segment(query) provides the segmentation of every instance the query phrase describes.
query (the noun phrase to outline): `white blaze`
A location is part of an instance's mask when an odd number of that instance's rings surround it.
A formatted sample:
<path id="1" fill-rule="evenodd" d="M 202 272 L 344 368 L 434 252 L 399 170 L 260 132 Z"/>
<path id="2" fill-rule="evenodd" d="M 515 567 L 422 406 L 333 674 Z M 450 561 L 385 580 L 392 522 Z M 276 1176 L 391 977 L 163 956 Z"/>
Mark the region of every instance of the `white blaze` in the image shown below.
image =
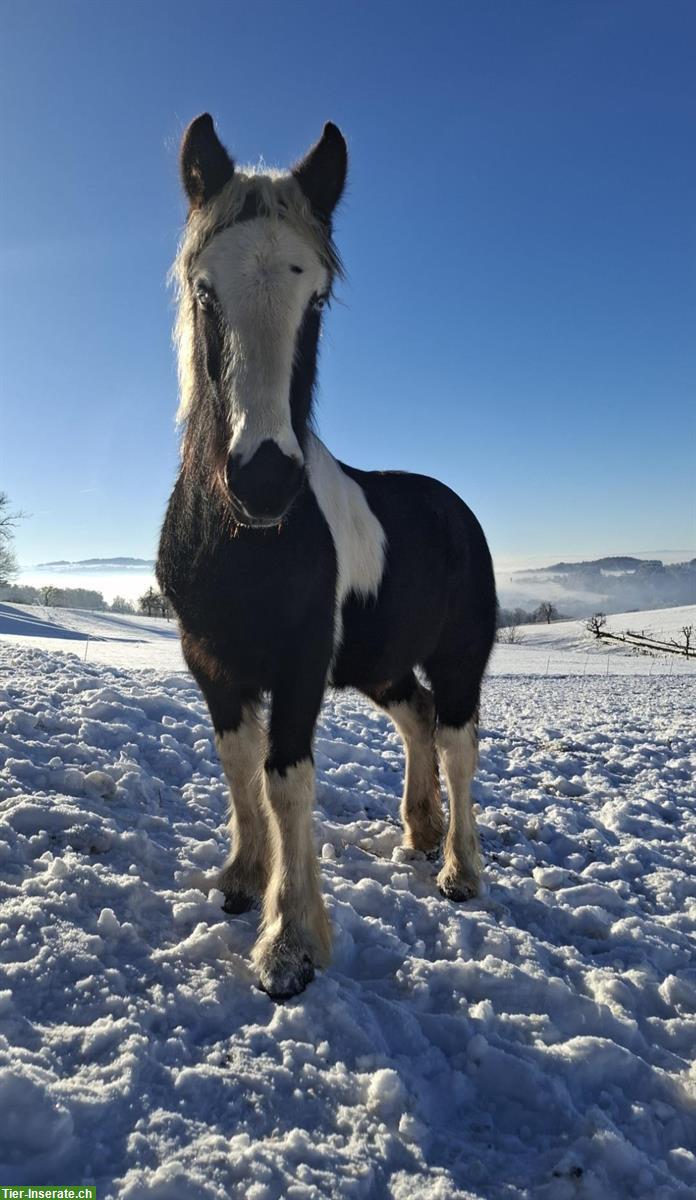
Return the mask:
<path id="1" fill-rule="evenodd" d="M 193 274 L 195 280 L 213 287 L 221 307 L 227 351 L 227 365 L 223 385 L 229 403 L 230 453 L 240 455 L 243 465 L 251 459 L 263 441 L 273 440 L 285 454 L 302 462 L 302 452 L 291 425 L 290 390 L 297 334 L 311 296 L 326 291 L 331 280 L 315 249 L 289 223 L 268 216 L 235 223 L 214 236 L 198 256 Z"/>

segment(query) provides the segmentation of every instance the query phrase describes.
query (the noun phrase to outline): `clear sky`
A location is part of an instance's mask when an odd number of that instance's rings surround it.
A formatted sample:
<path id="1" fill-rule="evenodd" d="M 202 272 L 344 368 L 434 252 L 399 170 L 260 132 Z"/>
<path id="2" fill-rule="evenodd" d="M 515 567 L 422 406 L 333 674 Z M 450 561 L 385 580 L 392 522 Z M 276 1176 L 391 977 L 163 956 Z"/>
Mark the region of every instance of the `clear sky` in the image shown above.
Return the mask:
<path id="1" fill-rule="evenodd" d="M 436 475 L 454 487 L 476 510 L 498 558 L 692 549 L 693 531 L 696 267 L 696 4 L 691 0 L 422 0 L 217 2 L 209 0 L 3 0 L 0 5 L 1 261 L 0 489 L 29 514 L 16 539 L 21 561 L 117 555 L 152 556 L 177 460 L 175 373 L 170 343 L 172 307 L 165 279 L 185 212 L 176 169 L 181 129 L 200 110 L 214 113 L 222 138 L 240 162 L 292 163 L 333 119 L 350 141 L 350 184 L 336 227 L 349 276 L 328 316 L 322 352 L 319 428 L 333 453 L 359 467 L 403 467 Z"/>

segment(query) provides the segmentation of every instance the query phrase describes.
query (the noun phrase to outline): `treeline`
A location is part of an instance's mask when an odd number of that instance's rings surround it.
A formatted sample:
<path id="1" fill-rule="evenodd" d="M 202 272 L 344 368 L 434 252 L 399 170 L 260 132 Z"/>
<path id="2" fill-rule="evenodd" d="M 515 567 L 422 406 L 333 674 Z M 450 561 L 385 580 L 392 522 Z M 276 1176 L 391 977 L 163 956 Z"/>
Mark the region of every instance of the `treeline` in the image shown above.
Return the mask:
<path id="1" fill-rule="evenodd" d="M 521 625 L 540 624 L 549 624 L 553 621 L 570 619 L 561 613 L 551 602 L 542 602 L 534 610 L 526 610 L 520 607 L 509 609 L 498 607 L 498 628 L 516 627 Z"/>
<path id="2" fill-rule="evenodd" d="M 50 585 L 38 587 L 26 584 L 6 584 L 0 588 L 0 599 L 8 602 L 20 604 L 41 604 L 49 606 L 75 609 L 108 610 L 109 606 L 100 591 L 82 588 L 60 588 Z"/>
<path id="3" fill-rule="evenodd" d="M 152 587 L 148 588 L 136 602 L 117 595 L 109 605 L 100 591 L 82 588 L 59 588 L 52 585 L 36 586 L 25 584 L 8 584 L 0 586 L 0 600 L 16 604 L 39 605 L 50 607 L 109 612 L 124 614 L 155 616 L 170 619 L 173 614 L 172 608 L 166 597 Z"/>

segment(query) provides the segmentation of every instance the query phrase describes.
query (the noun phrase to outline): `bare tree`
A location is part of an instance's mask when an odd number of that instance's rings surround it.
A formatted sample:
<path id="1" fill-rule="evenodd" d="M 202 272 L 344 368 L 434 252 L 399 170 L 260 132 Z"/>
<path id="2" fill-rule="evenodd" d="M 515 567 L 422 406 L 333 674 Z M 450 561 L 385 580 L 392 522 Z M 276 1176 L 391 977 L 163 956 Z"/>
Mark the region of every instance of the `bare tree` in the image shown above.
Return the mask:
<path id="1" fill-rule="evenodd" d="M 541 622 L 546 621 L 547 625 L 551 623 L 551 621 L 558 618 L 558 611 L 554 605 L 550 602 L 542 602 L 538 607 L 535 614 L 538 621 Z"/>
<path id="2" fill-rule="evenodd" d="M 123 614 L 131 614 L 135 612 L 134 604 L 122 596 L 118 595 L 114 597 L 109 609 L 113 612 Z"/>
<path id="3" fill-rule="evenodd" d="M 684 649 L 686 658 L 689 658 L 690 649 L 694 633 L 694 624 L 686 625 L 681 628 L 681 633 L 684 639 Z"/>
<path id="4" fill-rule="evenodd" d="M 587 621 L 585 627 L 588 632 L 592 633 L 595 637 L 600 638 L 604 635 L 602 632 L 607 623 L 607 618 L 604 613 L 598 612 L 590 617 Z"/>
<path id="5" fill-rule="evenodd" d="M 519 644 L 524 641 L 524 637 L 517 623 L 498 628 L 497 635 L 497 641 L 501 644 Z"/>
<path id="6" fill-rule="evenodd" d="M 46 607 L 54 604 L 58 597 L 59 590 L 54 585 L 45 585 L 41 587 L 41 592 L 42 602 Z"/>
<path id="7" fill-rule="evenodd" d="M 160 594 L 151 586 L 139 599 L 138 603 L 140 612 L 150 616 L 160 615 Z"/>
<path id="8" fill-rule="evenodd" d="M 151 587 L 139 598 L 139 611 L 149 616 L 157 616 L 165 618 L 169 620 L 173 614 L 173 609 L 171 604 L 167 597 L 155 589 Z"/>
<path id="9" fill-rule="evenodd" d="M 10 501 L 6 493 L 0 491 L 0 584 L 10 583 L 16 576 L 18 569 L 13 547 L 14 529 L 17 521 L 25 515 L 20 512 L 11 512 L 9 508 Z"/>

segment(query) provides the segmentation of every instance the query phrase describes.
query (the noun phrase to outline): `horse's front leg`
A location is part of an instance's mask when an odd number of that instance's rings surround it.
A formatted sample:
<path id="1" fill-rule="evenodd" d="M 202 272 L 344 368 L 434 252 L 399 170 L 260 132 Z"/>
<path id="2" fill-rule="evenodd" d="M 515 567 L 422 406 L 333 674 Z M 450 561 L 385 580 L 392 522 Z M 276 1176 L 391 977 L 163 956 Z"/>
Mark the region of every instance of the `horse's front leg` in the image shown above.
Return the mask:
<path id="1" fill-rule="evenodd" d="M 264 893 L 267 884 L 269 851 L 268 814 L 263 788 L 263 765 L 266 752 L 266 735 L 255 704 L 241 705 L 239 719 L 235 727 L 216 731 L 216 742 L 221 763 L 230 787 L 230 813 L 231 853 L 218 877 L 218 886 L 225 895 L 224 909 L 229 913 L 238 913 L 248 910 Z"/>
<path id="2" fill-rule="evenodd" d="M 212 720 L 219 757 L 230 789 L 230 818 L 231 852 L 216 881 L 225 896 L 224 909 L 232 914 L 247 911 L 264 893 L 267 881 L 269 852 L 268 815 L 263 788 L 263 766 L 266 754 L 267 738 L 259 713 L 259 694 L 241 691 L 235 684 L 231 672 L 197 639 L 183 630 L 182 647 L 185 658 L 204 695 Z"/>
<path id="3" fill-rule="evenodd" d="M 274 998 L 281 999 L 301 992 L 314 976 L 315 966 L 327 965 L 330 955 L 330 926 L 320 890 L 319 869 L 313 835 L 312 821 L 315 793 L 315 778 L 312 754 L 312 738 L 324 688 L 324 674 L 312 683 L 306 677 L 306 668 L 299 668 L 299 672 L 272 693 L 269 738 L 269 752 L 264 771 L 264 790 L 270 813 L 271 856 L 270 875 L 264 899 L 262 932 L 253 954 L 262 989 Z"/>

